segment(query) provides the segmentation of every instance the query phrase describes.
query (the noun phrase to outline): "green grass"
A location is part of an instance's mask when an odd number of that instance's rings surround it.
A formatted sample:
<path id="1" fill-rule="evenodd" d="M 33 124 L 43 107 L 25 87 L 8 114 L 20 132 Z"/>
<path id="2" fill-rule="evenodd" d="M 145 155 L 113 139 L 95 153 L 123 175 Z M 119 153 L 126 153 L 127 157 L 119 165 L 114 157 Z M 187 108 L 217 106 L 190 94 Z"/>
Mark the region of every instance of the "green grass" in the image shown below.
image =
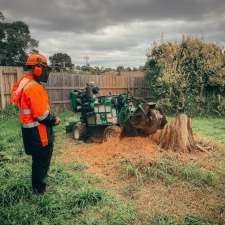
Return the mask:
<path id="1" fill-rule="evenodd" d="M 194 132 L 199 134 L 205 137 L 207 137 L 211 139 L 213 139 L 225 145 L 225 117 L 224 119 L 212 118 L 208 117 L 210 118 L 193 118 L 192 123 Z"/>
<path id="2" fill-rule="evenodd" d="M 193 163 L 185 164 L 180 163 L 178 160 L 171 158 L 162 158 L 158 160 L 151 162 L 147 164 L 143 164 L 141 163 L 136 165 L 130 162 L 122 165 L 122 170 L 126 177 L 133 176 L 136 178 L 137 184 L 142 184 L 146 181 L 152 181 L 154 182 L 158 180 L 162 181 L 167 185 L 171 184 L 178 181 L 182 181 L 194 186 L 215 186 L 224 178 L 223 175 L 220 175 L 215 172 L 209 171 L 203 168 L 200 168 L 197 164 Z"/>
<path id="3" fill-rule="evenodd" d="M 65 124 L 69 117 L 74 115 L 70 112 L 63 113 L 61 117 L 62 122 L 59 126 L 55 128 L 56 134 L 56 142 L 54 153 L 57 157 L 52 163 L 49 175 L 48 182 L 50 189 L 46 194 L 38 196 L 32 193 L 31 184 L 31 158 L 25 155 L 21 139 L 20 126 L 17 117 L 15 108 L 11 107 L 0 113 L 0 225 L 68 225 L 72 224 L 85 225 L 130 225 L 134 224 L 153 225 L 216 225 L 209 219 L 191 216 L 182 217 L 182 223 L 176 221 L 173 216 L 151 215 L 153 218 L 143 224 L 142 217 L 135 208 L 132 203 L 133 195 L 138 187 L 134 185 L 129 185 L 124 191 L 129 200 L 120 200 L 108 192 L 111 190 L 104 190 L 97 187 L 102 180 L 87 173 L 87 165 L 77 161 L 65 166 L 60 159 L 61 145 L 60 140 L 63 136 L 65 131 Z M 221 190 L 224 190 L 225 182 L 225 174 L 224 167 L 219 167 L 214 171 L 210 171 L 200 167 L 194 163 L 183 164 L 171 158 L 165 158 L 146 165 L 134 165 L 131 163 L 123 164 L 123 171 L 126 176 L 135 176 L 138 184 L 143 184 L 147 181 L 154 182 L 162 181 L 165 185 L 169 185 L 174 182 L 184 182 L 188 184 L 202 188 L 218 188 L 219 182 Z M 222 143 L 225 143 L 224 120 L 211 119 L 193 119 L 193 124 L 194 130 L 207 137 L 213 137 Z M 219 162 L 223 162 L 222 158 Z"/>
<path id="4" fill-rule="evenodd" d="M 14 117 L 18 112 L 18 110 L 16 106 L 12 105 L 7 105 L 5 109 L 4 110 L 0 110 L 0 120 L 8 120 L 10 118 Z"/>
<path id="5" fill-rule="evenodd" d="M 77 170 L 80 171 L 85 170 L 89 167 L 87 165 L 78 161 L 74 161 L 74 162 L 70 164 L 70 168 L 75 171 Z"/>
<path id="6" fill-rule="evenodd" d="M 150 225 L 178 225 L 178 224 L 174 218 L 168 216 L 164 216 L 160 215 L 161 216 L 156 216 L 153 218 L 151 220 L 149 224 Z"/>
<path id="7" fill-rule="evenodd" d="M 185 217 L 184 221 L 184 225 L 215 225 L 217 224 L 207 219 L 194 216 L 188 216 L 186 217 Z"/>
<path id="8" fill-rule="evenodd" d="M 155 217 L 151 219 L 150 223 L 147 225 L 217 225 L 217 224 L 207 219 L 202 218 L 194 216 L 186 216 L 181 223 L 178 223 L 175 218 L 174 218 L 170 216 L 165 216 L 159 215 L 161 216 L 155 216 Z"/>
<path id="9" fill-rule="evenodd" d="M 212 140 L 214 140 L 225 145 L 225 118 L 207 117 L 196 117 L 192 118 L 192 125 L 194 133 L 196 133 L 204 137 L 206 137 Z M 172 121 L 170 120 L 173 119 L 174 116 L 168 116 L 168 121 Z"/>
<path id="10" fill-rule="evenodd" d="M 96 188 L 96 185 L 99 180 L 89 174 L 85 173 L 86 165 L 77 162 L 72 165 L 65 166 L 60 159 L 60 141 L 56 139 L 56 146 L 54 151 L 58 159 L 52 162 L 49 174 L 48 182 L 50 189 L 46 194 L 39 196 L 33 194 L 31 186 L 31 158 L 24 153 L 20 131 L 20 126 L 15 114 L 12 110 L 7 108 L 7 111 L 1 113 L 0 124 L 0 212 L 0 225 L 54 225 L 85 224 L 90 219 L 85 216 L 92 212 L 93 215 L 91 219 L 97 224 L 116 224 L 120 225 L 127 224 L 132 224 L 136 217 L 133 208 L 129 205 L 114 199 L 104 190 Z M 56 128 L 56 136 L 61 135 L 64 131 L 65 120 L 68 114 L 62 115 L 62 124 Z"/>

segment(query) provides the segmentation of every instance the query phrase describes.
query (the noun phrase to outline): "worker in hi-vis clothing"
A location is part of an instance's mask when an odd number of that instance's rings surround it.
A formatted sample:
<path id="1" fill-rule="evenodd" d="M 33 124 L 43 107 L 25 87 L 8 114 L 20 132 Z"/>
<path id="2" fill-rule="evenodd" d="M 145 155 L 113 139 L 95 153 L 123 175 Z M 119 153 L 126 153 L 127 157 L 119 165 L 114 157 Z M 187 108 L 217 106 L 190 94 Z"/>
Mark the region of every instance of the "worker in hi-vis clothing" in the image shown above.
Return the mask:
<path id="1" fill-rule="evenodd" d="M 48 96 L 44 88 L 41 83 L 47 83 L 49 72 L 49 68 L 47 65 L 47 58 L 40 54 L 36 53 L 30 55 L 26 61 L 25 72 L 24 76 L 14 84 L 12 91 L 11 102 L 19 107 L 19 117 L 21 125 L 25 153 L 32 156 L 32 186 L 34 193 L 40 194 L 46 192 L 46 183 L 45 179 L 47 176 L 53 149 L 53 125 L 57 125 L 60 123 L 60 119 L 51 113 L 49 103 Z"/>

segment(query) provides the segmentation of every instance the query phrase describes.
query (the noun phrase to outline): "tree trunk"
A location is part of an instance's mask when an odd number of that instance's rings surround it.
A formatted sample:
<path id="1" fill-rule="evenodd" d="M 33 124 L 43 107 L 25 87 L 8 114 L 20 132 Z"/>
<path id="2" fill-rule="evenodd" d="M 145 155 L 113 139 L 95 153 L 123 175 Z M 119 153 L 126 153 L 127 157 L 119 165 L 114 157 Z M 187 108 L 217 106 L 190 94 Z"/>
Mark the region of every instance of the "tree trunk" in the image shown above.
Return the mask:
<path id="1" fill-rule="evenodd" d="M 165 126 L 163 130 L 160 130 L 154 134 L 149 137 L 158 144 L 161 148 L 166 150 L 170 149 L 174 151 L 181 152 L 191 152 L 196 149 L 196 144 L 194 140 L 192 129 L 192 125 L 191 118 L 190 118 L 185 114 L 181 114 L 175 118 L 169 123 Z"/>

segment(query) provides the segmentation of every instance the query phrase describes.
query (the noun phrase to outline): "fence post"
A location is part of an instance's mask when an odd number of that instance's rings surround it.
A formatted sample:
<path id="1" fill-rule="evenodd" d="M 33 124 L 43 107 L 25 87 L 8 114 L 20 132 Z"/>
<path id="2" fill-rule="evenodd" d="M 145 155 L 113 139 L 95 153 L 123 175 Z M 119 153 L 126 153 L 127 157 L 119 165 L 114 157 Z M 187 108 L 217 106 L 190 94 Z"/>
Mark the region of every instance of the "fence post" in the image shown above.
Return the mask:
<path id="1" fill-rule="evenodd" d="M 1 96 L 1 104 L 2 102 L 1 106 L 3 110 L 4 109 L 6 105 L 4 92 L 3 77 L 3 70 L 1 66 L 0 69 L 0 82 Z"/>

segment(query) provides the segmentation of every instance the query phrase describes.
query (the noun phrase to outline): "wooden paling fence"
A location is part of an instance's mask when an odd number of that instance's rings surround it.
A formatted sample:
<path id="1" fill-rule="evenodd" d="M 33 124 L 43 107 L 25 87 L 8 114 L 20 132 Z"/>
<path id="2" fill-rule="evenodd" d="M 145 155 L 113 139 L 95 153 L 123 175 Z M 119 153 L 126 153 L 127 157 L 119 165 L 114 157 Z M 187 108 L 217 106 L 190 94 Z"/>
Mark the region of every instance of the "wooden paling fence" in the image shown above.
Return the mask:
<path id="1" fill-rule="evenodd" d="M 134 73 L 132 76 L 128 74 L 122 75 L 109 74 L 103 75 L 81 75 L 59 72 L 61 73 L 51 73 L 46 87 L 47 92 L 48 92 L 52 108 L 56 111 L 61 112 L 70 109 L 70 103 L 69 94 L 72 90 L 77 89 L 84 89 L 87 83 L 93 82 L 100 87 L 100 95 L 104 95 L 126 93 L 128 92 L 135 96 L 149 96 L 149 91 L 148 84 L 140 74 L 136 77 Z M 10 103 L 10 91 L 13 84 L 23 73 L 23 69 L 15 67 L 0 67 L 1 97 L 1 102 L 0 107 L 3 108 Z"/>
<path id="2" fill-rule="evenodd" d="M 0 109 L 4 109 L 6 105 L 10 103 L 10 98 L 12 85 L 23 75 L 23 68 L 19 67 L 0 67 L 0 92 L 1 96 L 0 101 Z"/>
<path id="3" fill-rule="evenodd" d="M 100 95 L 105 95 L 126 93 L 128 92 L 135 96 L 149 96 L 149 89 L 147 84 L 143 77 L 137 77 L 122 75 L 77 75 L 62 73 L 55 73 L 50 75 L 48 83 L 46 87 L 49 94 L 51 100 L 51 104 L 56 111 L 64 111 L 70 108 L 69 94 L 72 90 L 77 89 L 84 89 L 87 83 L 94 82 L 100 89 Z"/>

